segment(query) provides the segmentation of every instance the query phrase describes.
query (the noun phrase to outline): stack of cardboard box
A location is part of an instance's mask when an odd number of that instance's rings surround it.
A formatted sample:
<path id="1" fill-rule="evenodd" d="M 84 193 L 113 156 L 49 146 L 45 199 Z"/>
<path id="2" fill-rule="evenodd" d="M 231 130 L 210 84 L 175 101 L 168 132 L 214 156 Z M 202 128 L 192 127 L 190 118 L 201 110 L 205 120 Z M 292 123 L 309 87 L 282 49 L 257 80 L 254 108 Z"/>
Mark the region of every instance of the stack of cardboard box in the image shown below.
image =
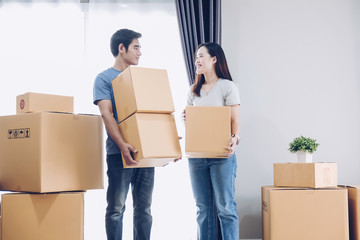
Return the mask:
<path id="1" fill-rule="evenodd" d="M 89 115 L 73 114 L 73 98 L 48 94 L 28 93 L 17 97 L 17 114 L 9 116 L 0 116 L 0 191 L 12 191 L 1 196 L 1 240 L 25 239 L 44 240 L 83 239 L 84 207 L 84 191 L 90 189 L 103 189 L 103 177 L 102 144 L 103 130 L 101 117 L 96 115 Z"/>
<path id="2" fill-rule="evenodd" d="M 356 197 L 356 188 L 352 187 L 337 186 L 337 163 L 318 163 L 275 163 L 273 171 L 274 175 L 274 186 L 262 186 L 262 202 L 263 236 L 263 240 L 304 240 L 302 239 L 315 240 L 349 240 L 349 215 L 358 215 L 359 201 L 359 197 Z M 350 226 L 351 240 L 358 240 L 359 219 L 353 216 L 350 219 Z M 348 196 L 348 190 L 353 193 Z M 356 199 L 351 202 L 351 198 Z"/>
<path id="3" fill-rule="evenodd" d="M 126 69 L 116 78 L 112 82 L 120 130 L 125 141 L 134 147 L 138 151 L 132 155 L 134 159 L 139 163 L 135 166 L 127 166 L 123 158 L 123 164 L 125 168 L 132 167 L 156 167 L 163 166 L 176 159 L 181 157 L 181 150 L 173 112 L 175 111 L 169 82 L 166 69 L 143 68 L 131 66 Z"/>

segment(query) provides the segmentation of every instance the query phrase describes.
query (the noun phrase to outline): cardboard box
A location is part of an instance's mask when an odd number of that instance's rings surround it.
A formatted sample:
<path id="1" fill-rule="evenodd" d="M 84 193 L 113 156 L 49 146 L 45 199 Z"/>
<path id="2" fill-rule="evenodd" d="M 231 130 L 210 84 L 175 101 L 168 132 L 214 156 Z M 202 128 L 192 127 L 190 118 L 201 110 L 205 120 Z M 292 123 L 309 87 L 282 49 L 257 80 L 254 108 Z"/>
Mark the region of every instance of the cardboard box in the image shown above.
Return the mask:
<path id="1" fill-rule="evenodd" d="M 65 96 L 37 93 L 29 92 L 24 94 L 16 96 L 16 113 L 18 114 L 22 113 L 37 112 L 45 111 L 60 112 L 73 113 L 74 109 L 74 98 L 69 96 Z"/>
<path id="2" fill-rule="evenodd" d="M 4 194 L 1 202 L 2 234 L 2 240 L 19 240 L 23 239 L 30 240 L 84 240 L 84 193 L 76 192 L 72 193 L 36 194 L 20 194 L 18 193 Z"/>
<path id="3" fill-rule="evenodd" d="M 262 210 L 263 232 L 263 240 L 348 240 L 349 238 L 348 212 L 348 203 L 347 190 L 343 188 L 322 189 L 280 188 L 270 186 L 266 186 L 262 188 Z"/>
<path id="4" fill-rule="evenodd" d="M 80 115 L 60 113 L 41 112 L 16 115 L 4 116 L 0 116 L 0 190 L 27 192 L 36 192 L 41 193 L 48 192 L 71 191 L 103 188 L 103 163 L 102 159 L 103 141 L 103 131 L 102 120 L 100 116 L 92 115 Z"/>
<path id="5" fill-rule="evenodd" d="M 186 156 L 190 158 L 226 158 L 226 151 L 225 147 L 229 147 L 229 143 L 231 139 L 231 107 L 214 107 L 192 106 L 186 106 L 186 117 L 185 148 Z"/>
<path id="6" fill-rule="evenodd" d="M 167 71 L 163 69 L 142 68 L 138 67 L 130 66 L 125 70 L 116 78 L 112 82 L 116 107 L 119 121 L 120 122 L 136 112 L 141 113 L 173 113 L 175 110 L 174 106 L 169 82 L 168 80 Z"/>
<path id="7" fill-rule="evenodd" d="M 346 187 L 348 191 L 349 207 L 349 222 L 350 236 L 350 240 L 360 240 L 360 185 L 356 185 L 358 186 L 346 186 Z"/>
<path id="8" fill-rule="evenodd" d="M 315 163 L 274 163 L 273 166 L 274 182 L 274 186 L 300 187 L 319 188 L 337 187 L 337 163 L 331 163 L 317 162 Z"/>
<path id="9" fill-rule="evenodd" d="M 140 113 L 136 113 L 127 119 L 119 124 L 120 129 L 124 140 L 135 148 L 138 152 L 133 155 L 134 159 L 139 163 L 136 167 L 157 167 L 165 165 L 177 158 L 181 157 L 181 151 L 174 116 L 171 114 L 162 114 Z M 123 161 L 124 167 L 134 167 L 132 166 L 126 166 L 125 160 Z"/>

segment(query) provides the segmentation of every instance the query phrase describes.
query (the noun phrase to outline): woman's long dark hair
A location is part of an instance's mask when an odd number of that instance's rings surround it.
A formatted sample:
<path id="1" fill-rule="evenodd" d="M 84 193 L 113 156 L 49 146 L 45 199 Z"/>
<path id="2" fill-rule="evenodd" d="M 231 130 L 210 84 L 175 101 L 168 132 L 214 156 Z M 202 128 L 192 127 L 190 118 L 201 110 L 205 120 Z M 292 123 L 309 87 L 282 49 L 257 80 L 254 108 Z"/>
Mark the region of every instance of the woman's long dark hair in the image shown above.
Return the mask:
<path id="1" fill-rule="evenodd" d="M 220 45 L 216 43 L 210 42 L 208 43 L 204 43 L 199 45 L 197 49 L 197 50 L 202 47 L 206 48 L 211 57 L 216 57 L 217 60 L 215 64 L 215 72 L 218 78 L 226 79 L 232 81 L 232 78 L 229 70 L 224 52 Z M 195 78 L 195 82 L 193 86 L 192 92 L 197 96 L 200 96 L 200 92 L 201 88 L 205 81 L 205 78 L 203 74 L 196 74 Z"/>

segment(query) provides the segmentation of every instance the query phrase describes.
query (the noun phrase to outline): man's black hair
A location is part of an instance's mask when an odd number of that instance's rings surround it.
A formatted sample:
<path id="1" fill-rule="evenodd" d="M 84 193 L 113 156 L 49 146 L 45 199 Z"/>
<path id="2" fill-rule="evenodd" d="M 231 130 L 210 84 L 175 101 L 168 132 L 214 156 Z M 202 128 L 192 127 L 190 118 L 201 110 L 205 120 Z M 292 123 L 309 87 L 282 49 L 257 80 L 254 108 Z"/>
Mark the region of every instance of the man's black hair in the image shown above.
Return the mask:
<path id="1" fill-rule="evenodd" d="M 127 52 L 129 46 L 134 39 L 137 39 L 142 37 L 141 33 L 136 32 L 132 30 L 126 29 L 121 29 L 117 31 L 112 35 L 110 45 L 113 56 L 116 57 L 118 54 L 119 53 L 118 48 L 121 43 L 123 44 Z"/>

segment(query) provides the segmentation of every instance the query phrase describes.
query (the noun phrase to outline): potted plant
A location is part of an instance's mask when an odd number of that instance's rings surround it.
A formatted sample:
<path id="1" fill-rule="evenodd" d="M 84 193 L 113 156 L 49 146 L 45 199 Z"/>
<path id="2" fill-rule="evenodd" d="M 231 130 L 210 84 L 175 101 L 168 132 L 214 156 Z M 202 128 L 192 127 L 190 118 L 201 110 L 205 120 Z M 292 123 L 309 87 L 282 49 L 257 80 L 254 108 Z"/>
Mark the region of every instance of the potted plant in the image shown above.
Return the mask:
<path id="1" fill-rule="evenodd" d="M 318 146 L 320 145 L 316 141 L 316 139 L 307 138 L 303 136 L 301 136 L 296 138 L 289 144 L 290 148 L 288 150 L 292 153 L 296 153 L 297 155 L 298 162 L 312 162 L 312 153 L 316 151 Z"/>

